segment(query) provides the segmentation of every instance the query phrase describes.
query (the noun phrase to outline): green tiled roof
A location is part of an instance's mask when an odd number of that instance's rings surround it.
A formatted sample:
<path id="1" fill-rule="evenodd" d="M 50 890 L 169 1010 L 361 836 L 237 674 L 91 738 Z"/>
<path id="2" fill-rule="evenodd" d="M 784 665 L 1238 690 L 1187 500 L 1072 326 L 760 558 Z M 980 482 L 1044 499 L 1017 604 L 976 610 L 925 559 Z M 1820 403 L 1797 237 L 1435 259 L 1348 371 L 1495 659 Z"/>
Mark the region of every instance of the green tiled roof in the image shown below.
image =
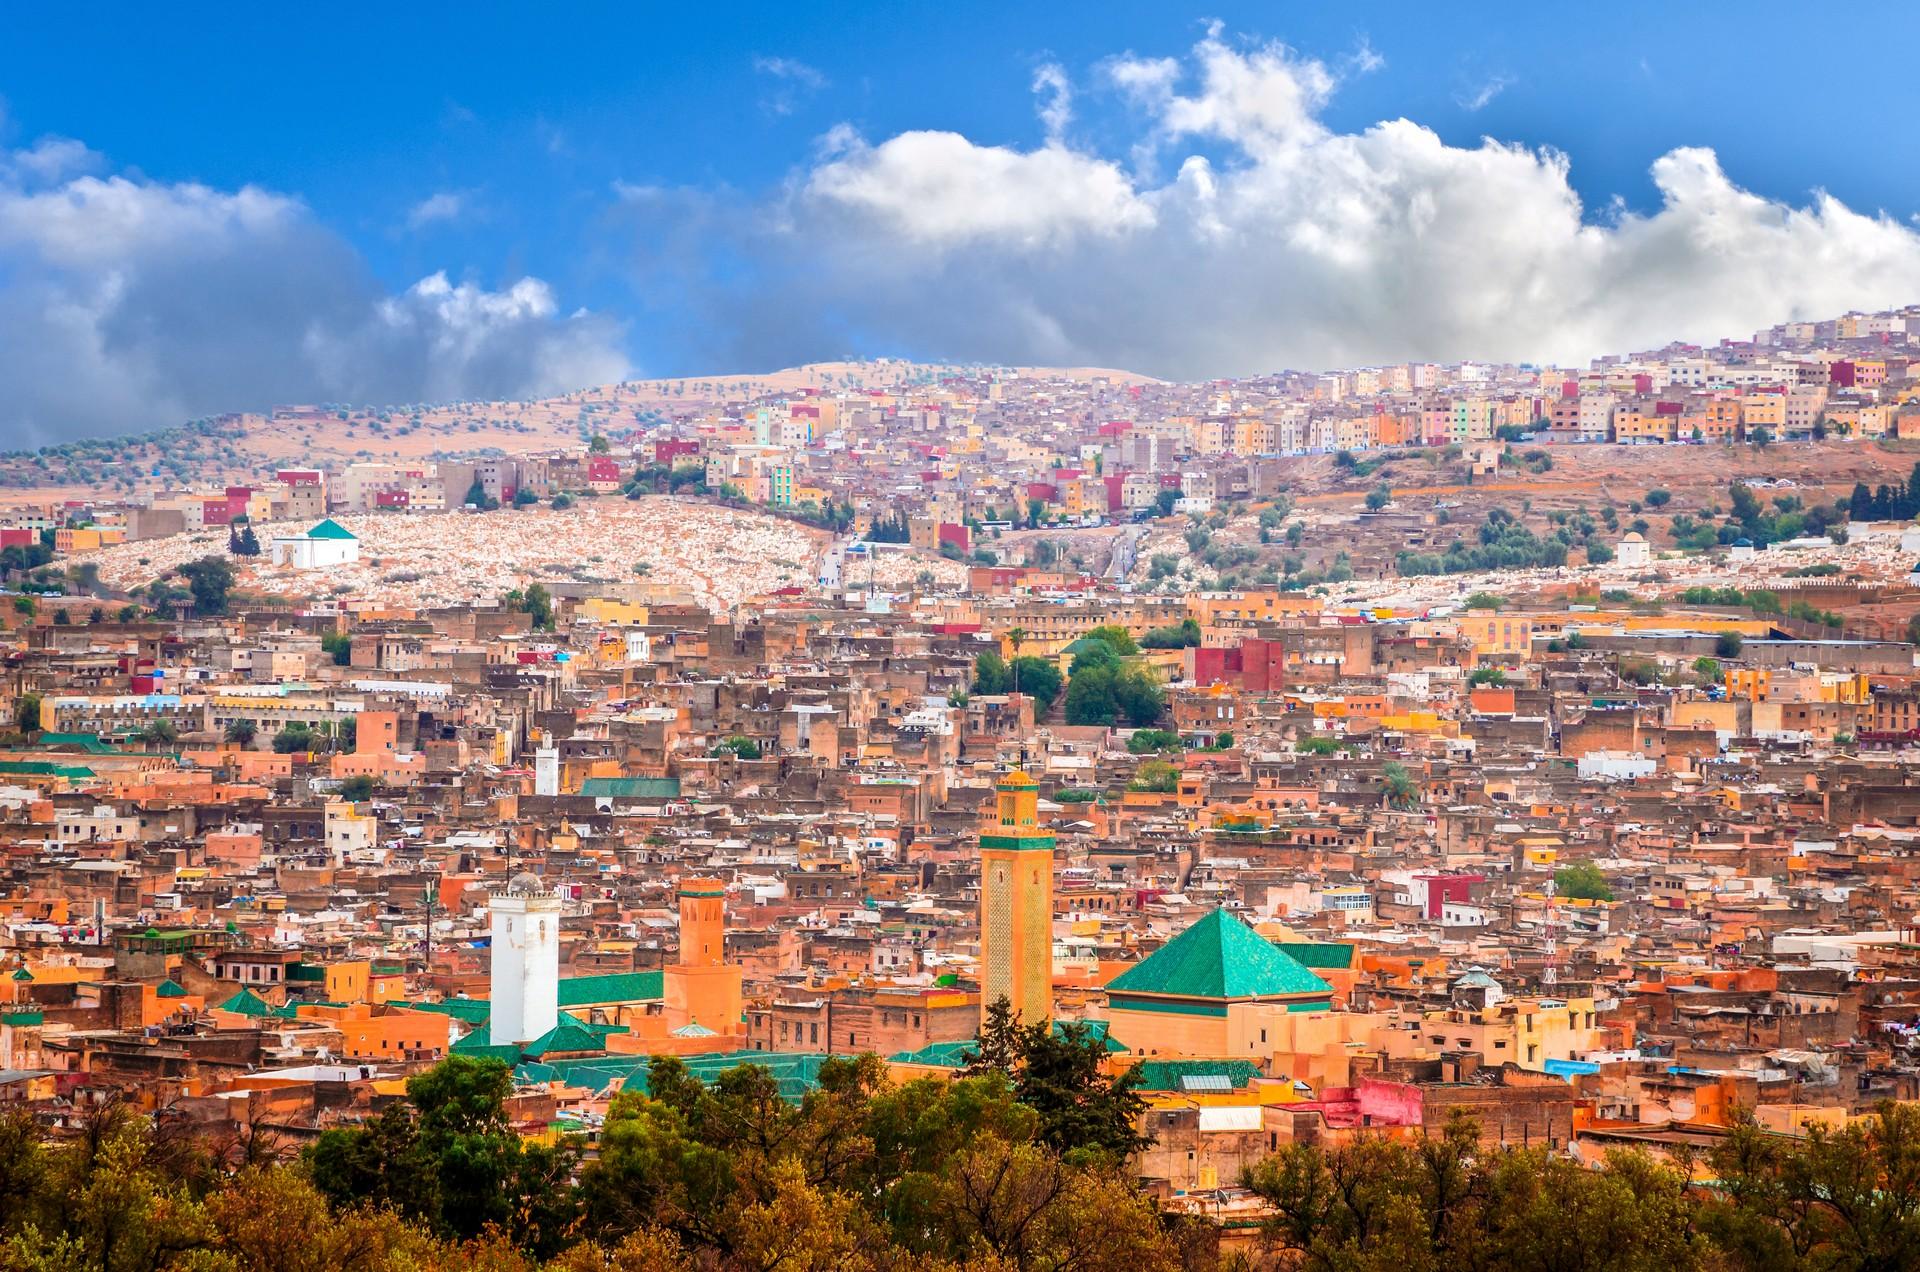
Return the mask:
<path id="1" fill-rule="evenodd" d="M 35 741 L 35 749 L 50 749 L 62 747 L 75 748 L 91 754 L 117 754 L 120 749 L 104 741 L 95 733 L 73 733 L 47 732 L 39 735 Z"/>
<path id="2" fill-rule="evenodd" d="M 1280 948 L 1288 955 L 1305 967 L 1312 969 L 1346 970 L 1353 966 L 1355 946 L 1343 943 L 1299 942 L 1280 943 Z"/>
<path id="3" fill-rule="evenodd" d="M 949 1068 L 961 1068 L 966 1064 L 975 1047 L 973 1040 L 934 1042 L 916 1051 L 903 1051 L 894 1054 L 888 1058 L 895 1063 L 907 1063 Z"/>
<path id="4" fill-rule="evenodd" d="M 1140 1089 L 1146 1091 L 1177 1091 L 1182 1089 L 1182 1079 L 1192 1077 L 1221 1077 L 1231 1089 L 1244 1089 L 1260 1074 L 1257 1066 L 1250 1060 L 1203 1060 L 1143 1061 L 1137 1068 Z"/>
<path id="5" fill-rule="evenodd" d="M 486 1031 L 476 1031 L 455 1042 L 449 1053 L 474 1058 L 491 1058 L 500 1060 L 509 1065 L 518 1064 L 522 1058 L 520 1048 L 512 1045 L 493 1046 L 488 1043 Z"/>
<path id="6" fill-rule="evenodd" d="M 357 538 L 333 519 L 328 518 L 312 527 L 307 533 L 306 537 L 319 539 L 348 540 Z"/>
<path id="7" fill-rule="evenodd" d="M 935 1042 L 915 1051 L 904 1051 L 893 1054 L 889 1058 L 892 1062 L 951 1068 L 963 1068 L 970 1060 L 975 1049 L 977 1039 Z M 1097 1042 L 1109 1053 L 1127 1052 L 1128 1047 L 1108 1035 L 1109 1022 L 1102 1020 L 1086 1020 L 1077 1022 L 1053 1021 L 1053 1030 L 1056 1037 L 1062 1034 L 1066 1025 L 1076 1023 L 1084 1026 L 1089 1039 Z"/>
<path id="8" fill-rule="evenodd" d="M 583 779 L 579 794 L 589 797 L 678 799 L 681 794 L 681 780 L 676 777 L 600 777 Z"/>
<path id="9" fill-rule="evenodd" d="M 691 1076 L 710 1083 L 726 1071 L 746 1063 L 762 1067 L 773 1076 L 782 1099 L 796 1103 L 817 1086 L 820 1067 L 830 1058 L 826 1054 L 741 1051 L 688 1056 L 681 1059 Z M 604 1057 L 563 1059 L 548 1063 L 532 1061 L 516 1066 L 516 1077 L 524 1082 L 558 1081 L 604 1094 L 617 1080 L 624 1089 L 646 1093 L 650 1057 L 635 1055 L 611 1055 Z"/>
<path id="10" fill-rule="evenodd" d="M 162 998 L 176 998 L 188 996 L 185 988 L 170 978 L 161 982 L 156 988 L 156 996 Z"/>
<path id="11" fill-rule="evenodd" d="M 96 776 L 91 768 L 80 766 L 60 765 L 47 761 L 2 761 L 0 765 L 0 775 L 13 776 L 57 776 L 72 779 L 87 779 Z"/>
<path id="12" fill-rule="evenodd" d="M 520 1049 L 524 1059 L 538 1059 L 549 1054 L 605 1052 L 606 1029 L 597 1029 L 563 1016 L 560 1023 L 541 1037 L 526 1043 Z"/>
<path id="13" fill-rule="evenodd" d="M 1331 995 L 1330 985 L 1235 916 L 1218 908 L 1184 930 L 1162 948 L 1109 983 L 1108 992 L 1150 994 L 1203 999 L 1241 999 L 1272 996 Z"/>
<path id="14" fill-rule="evenodd" d="M 484 999 L 450 999 L 437 1002 L 422 1001 L 398 1003 L 406 1009 L 446 1015 L 457 1019 L 468 1025 L 484 1025 L 491 1017 L 491 1003 Z"/>
<path id="15" fill-rule="evenodd" d="M 243 989 L 217 1006 L 217 1010 L 253 1017 L 264 1017 L 273 1012 L 271 1006 L 249 989 Z"/>
<path id="16" fill-rule="evenodd" d="M 657 970 L 645 972 L 600 974 L 564 978 L 558 984 L 558 1007 L 565 1008 L 610 1003 L 659 1000 L 663 995 L 663 973 Z"/>

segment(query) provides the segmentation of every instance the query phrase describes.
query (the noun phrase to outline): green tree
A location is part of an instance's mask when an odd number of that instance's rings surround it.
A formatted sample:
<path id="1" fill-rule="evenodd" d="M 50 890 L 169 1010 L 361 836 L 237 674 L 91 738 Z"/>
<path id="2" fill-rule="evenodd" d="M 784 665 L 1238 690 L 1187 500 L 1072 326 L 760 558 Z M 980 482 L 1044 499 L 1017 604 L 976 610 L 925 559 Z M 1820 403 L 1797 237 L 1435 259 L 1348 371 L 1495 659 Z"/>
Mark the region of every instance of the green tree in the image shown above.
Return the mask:
<path id="1" fill-rule="evenodd" d="M 282 754 L 304 753 L 318 749 L 319 739 L 309 724 L 299 721 L 295 721 L 288 724 L 276 733 L 271 744 L 274 752 Z"/>
<path id="2" fill-rule="evenodd" d="M 1127 740 L 1127 749 L 1134 754 L 1147 754 L 1160 751 L 1177 749 L 1180 745 L 1178 733 L 1154 728 L 1137 729 Z"/>
<path id="3" fill-rule="evenodd" d="M 228 611 L 229 595 L 234 579 L 233 567 L 225 558 L 209 556 L 180 566 L 176 572 L 186 579 L 192 598 L 194 615 L 203 617 L 224 615 Z"/>
<path id="4" fill-rule="evenodd" d="M 1494 687 L 1504 687 L 1507 683 L 1504 669 L 1496 667 L 1482 667 L 1474 670 L 1469 677 L 1469 687 L 1489 686 Z"/>
<path id="5" fill-rule="evenodd" d="M 1011 691 L 1011 674 L 1008 664 L 998 652 L 984 651 L 976 656 L 972 686 L 972 693 L 976 695 L 1001 695 Z"/>
<path id="6" fill-rule="evenodd" d="M 335 666 L 348 666 L 351 662 L 351 638 L 349 634 L 337 632 L 322 633 L 321 642 L 322 651 L 328 655 Z"/>
<path id="7" fill-rule="evenodd" d="M 1747 1118 L 1709 1152 L 1709 1163 L 1720 1186 L 1699 1217 L 1701 1230 L 1739 1267 L 1885 1269 L 1920 1267 L 1920 1113 L 1913 1105 L 1883 1103 L 1871 1119 L 1834 1129 L 1813 1123 L 1800 1141 L 1762 1131 Z"/>
<path id="8" fill-rule="evenodd" d="M 258 735 L 258 725 L 251 719 L 237 719 L 228 723 L 225 727 L 223 735 L 226 742 L 243 747 L 250 747 Z"/>
<path id="9" fill-rule="evenodd" d="M 1151 760 L 1142 764 L 1130 785 L 1131 789 L 1153 793 L 1168 794 L 1177 792 L 1180 772 L 1174 764 L 1161 760 Z"/>
<path id="10" fill-rule="evenodd" d="M 1051 708 L 1061 691 L 1063 678 L 1059 668 L 1053 661 L 1035 656 L 1029 655 L 1015 658 L 1009 666 L 1020 692 L 1034 698 L 1037 714 L 1044 716 Z"/>
<path id="11" fill-rule="evenodd" d="M 1176 649 L 1197 647 L 1201 642 L 1201 631 L 1196 620 L 1187 617 L 1180 624 L 1151 629 L 1139 642 L 1142 649 Z"/>
<path id="12" fill-rule="evenodd" d="M 15 700 L 14 717 L 16 727 L 20 732 L 31 734 L 41 731 L 43 727 L 43 716 L 42 699 L 39 694 L 28 692 L 19 695 Z"/>
<path id="13" fill-rule="evenodd" d="M 1138 1124 L 1147 1104 L 1138 1091 L 1138 1069 L 1130 1068 L 1117 1078 L 1106 1073 L 1107 1050 L 1103 1039 L 1082 1022 L 1018 1021 L 1004 995 L 991 1004 L 961 1072 L 972 1077 L 1003 1075 L 1012 1081 L 1015 1101 L 1038 1116 L 1037 1139 L 1056 1153 L 1117 1164 L 1148 1141 L 1139 1135 Z"/>
<path id="14" fill-rule="evenodd" d="M 711 753 L 716 756 L 730 754 L 742 760 L 756 760 L 762 758 L 762 749 L 759 743 L 753 739 L 742 735 L 730 735 L 715 745 Z"/>
<path id="15" fill-rule="evenodd" d="M 1084 638 L 1079 642 L 1074 642 L 1077 647 L 1069 667 L 1069 677 L 1077 677 L 1086 672 L 1101 669 L 1117 671 L 1122 659 L 1110 643 Z"/>
<path id="16" fill-rule="evenodd" d="M 1614 894 L 1603 872 L 1593 862 L 1575 862 L 1557 869 L 1554 877 L 1556 894 L 1570 898 L 1609 901 L 1615 900 Z"/>
<path id="17" fill-rule="evenodd" d="M 370 799 L 379 786 L 371 775 L 355 775 L 342 781 L 337 791 L 338 796 L 344 800 L 356 803 Z"/>
<path id="18" fill-rule="evenodd" d="M 1419 786 L 1402 763 L 1389 760 L 1382 767 L 1380 782 L 1384 803 L 1389 807 L 1403 809 L 1412 807 L 1420 801 Z"/>
<path id="19" fill-rule="evenodd" d="M 1116 706 L 1125 723 L 1136 728 L 1150 727 L 1159 723 L 1165 712 L 1165 693 L 1145 669 L 1134 667 L 1118 672 L 1113 680 Z"/>
<path id="20" fill-rule="evenodd" d="M 553 631 L 555 624 L 551 595 L 542 584 L 536 583 L 524 589 L 512 589 L 502 597 L 502 607 L 510 611 L 526 613 L 531 617 L 533 629 Z"/>
<path id="21" fill-rule="evenodd" d="M 1722 659 L 1736 658 L 1740 655 L 1744 642 L 1741 632 L 1728 630 L 1718 634 L 1715 641 L 1715 655 Z"/>
<path id="22" fill-rule="evenodd" d="M 1075 671 L 1068 680 L 1065 699 L 1065 713 L 1068 724 L 1079 726 L 1111 726 L 1118 720 L 1120 708 L 1116 689 L 1119 677 L 1114 666 L 1100 665 Z"/>
<path id="23" fill-rule="evenodd" d="M 1139 647 L 1133 637 L 1123 626 L 1116 624 L 1107 624 L 1094 627 L 1088 632 L 1085 639 L 1101 640 L 1109 645 L 1117 655 L 1124 657 L 1135 655 L 1139 652 Z"/>
<path id="24" fill-rule="evenodd" d="M 325 1131 L 307 1154 L 313 1183 L 339 1206 L 370 1199 L 425 1222 L 444 1235 L 472 1241 L 492 1227 L 507 1233 L 515 1244 L 542 1256 L 558 1252 L 577 1216 L 578 1200 L 569 1182 L 579 1156 L 571 1139 L 548 1145 L 524 1141 L 506 1117 L 505 1103 L 512 1090 L 510 1069 L 498 1059 L 454 1056 L 408 1079 L 406 1105 L 394 1105 L 366 1127 Z"/>

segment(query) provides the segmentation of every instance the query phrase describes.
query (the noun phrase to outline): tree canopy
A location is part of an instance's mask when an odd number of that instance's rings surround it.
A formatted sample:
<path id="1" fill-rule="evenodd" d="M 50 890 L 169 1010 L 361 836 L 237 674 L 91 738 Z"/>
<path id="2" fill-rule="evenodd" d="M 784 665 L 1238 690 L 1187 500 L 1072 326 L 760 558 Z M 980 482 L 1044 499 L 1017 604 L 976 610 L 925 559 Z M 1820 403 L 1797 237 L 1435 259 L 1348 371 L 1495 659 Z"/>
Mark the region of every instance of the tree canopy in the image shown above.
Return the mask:
<path id="1" fill-rule="evenodd" d="M 78 1110 L 72 1133 L 52 1141 L 24 1108 L 0 1112 L 0 1267 L 118 1272 L 408 1272 L 469 1267 L 504 1272 L 1213 1272 L 1295 1268 L 1345 1272 L 1542 1269 L 1588 1272 L 1818 1272 L 1920 1267 L 1920 1108 L 1893 1102 L 1836 1130 L 1814 1123 L 1799 1137 L 1766 1132 L 1744 1119 L 1700 1149 L 1675 1145 L 1671 1162 L 1617 1148 L 1589 1165 L 1543 1147 L 1494 1147 L 1466 1115 L 1411 1140 L 1363 1132 L 1328 1145 L 1283 1142 L 1241 1179 L 1264 1207 L 1251 1247 L 1223 1249 L 1209 1220 L 1161 1215 L 1126 1167 L 1144 1106 L 1131 1078 L 1106 1075 L 1102 1043 L 1076 1026 L 1022 1025 L 996 1003 L 960 1075 L 896 1083 L 876 1056 L 824 1059 L 811 1090 L 790 1099 L 767 1068 L 746 1063 L 702 1082 L 678 1059 L 660 1058 L 613 1097 L 590 1161 L 579 1138 L 525 1139 L 512 1124 L 510 1071 L 495 1059 L 453 1058 L 408 1079 L 405 1095 L 360 1124 L 329 1129 L 292 1161 L 265 1135 L 203 1139 L 114 1103 Z"/>

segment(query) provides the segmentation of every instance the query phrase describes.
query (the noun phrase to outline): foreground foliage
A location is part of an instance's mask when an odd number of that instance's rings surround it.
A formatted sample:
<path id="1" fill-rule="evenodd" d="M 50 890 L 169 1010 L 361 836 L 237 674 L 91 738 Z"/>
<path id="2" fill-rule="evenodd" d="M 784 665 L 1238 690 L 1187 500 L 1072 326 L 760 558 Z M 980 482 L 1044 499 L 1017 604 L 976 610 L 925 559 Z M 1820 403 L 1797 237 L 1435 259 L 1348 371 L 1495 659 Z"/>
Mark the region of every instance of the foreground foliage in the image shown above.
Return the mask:
<path id="1" fill-rule="evenodd" d="M 1612 1154 L 1598 1170 L 1540 1151 L 1488 1150 L 1465 1118 L 1424 1140 L 1365 1137 L 1341 1147 L 1289 1146 L 1251 1170 L 1246 1181 L 1269 1210 L 1258 1230 L 1222 1244 L 1210 1222 L 1163 1217 L 1121 1165 L 1139 1097 L 1090 1069 L 1088 1038 L 1021 1026 L 1002 1016 L 983 1033 L 966 1077 L 893 1084 L 874 1057 L 826 1062 L 817 1089 L 790 1104 L 766 1069 L 745 1065 L 704 1084 L 673 1059 L 655 1062 L 649 1090 L 617 1093 L 591 1162 L 573 1142 L 527 1143 L 508 1125 L 506 1069 L 491 1061 L 453 1060 L 411 1080 L 408 1095 L 363 1127 L 333 1131 L 291 1159 L 265 1135 L 218 1141 L 187 1135 L 116 1105 L 95 1110 L 76 1136 L 51 1144 L 27 1113 L 0 1114 L 0 1269 L 39 1272 L 426 1272 L 469 1267 L 505 1272 L 1014 1272 L 1210 1272 L 1536 1269 L 1555 1272 L 1866 1270 L 1920 1267 L 1920 1113 L 1891 1105 L 1866 1124 L 1793 1141 L 1743 1125 L 1697 1160 L 1664 1165 L 1637 1151 Z"/>

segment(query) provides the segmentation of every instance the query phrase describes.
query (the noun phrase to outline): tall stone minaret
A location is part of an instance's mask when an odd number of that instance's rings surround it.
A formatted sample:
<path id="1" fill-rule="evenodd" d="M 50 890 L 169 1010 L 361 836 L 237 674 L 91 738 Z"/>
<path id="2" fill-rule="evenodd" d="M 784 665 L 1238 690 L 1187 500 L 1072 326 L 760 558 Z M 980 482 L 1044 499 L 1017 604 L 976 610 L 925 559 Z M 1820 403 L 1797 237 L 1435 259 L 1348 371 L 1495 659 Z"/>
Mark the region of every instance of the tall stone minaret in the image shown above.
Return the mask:
<path id="1" fill-rule="evenodd" d="M 490 898 L 491 942 L 491 1005 L 488 1040 L 494 1045 L 518 1044 L 540 1038 L 554 1028 L 558 1022 L 559 932 L 563 900 L 558 894 L 543 889 L 538 877 L 527 873 L 515 876 L 504 892 L 496 893 Z"/>
<path id="2" fill-rule="evenodd" d="M 1015 769 L 998 785 L 996 822 L 981 834 L 981 882 L 980 901 L 982 1018 L 999 998 L 1005 997 L 1022 1023 L 1035 1023 L 1052 1017 L 1052 945 L 1054 836 L 1037 825 L 1037 783 L 1025 771 Z"/>

